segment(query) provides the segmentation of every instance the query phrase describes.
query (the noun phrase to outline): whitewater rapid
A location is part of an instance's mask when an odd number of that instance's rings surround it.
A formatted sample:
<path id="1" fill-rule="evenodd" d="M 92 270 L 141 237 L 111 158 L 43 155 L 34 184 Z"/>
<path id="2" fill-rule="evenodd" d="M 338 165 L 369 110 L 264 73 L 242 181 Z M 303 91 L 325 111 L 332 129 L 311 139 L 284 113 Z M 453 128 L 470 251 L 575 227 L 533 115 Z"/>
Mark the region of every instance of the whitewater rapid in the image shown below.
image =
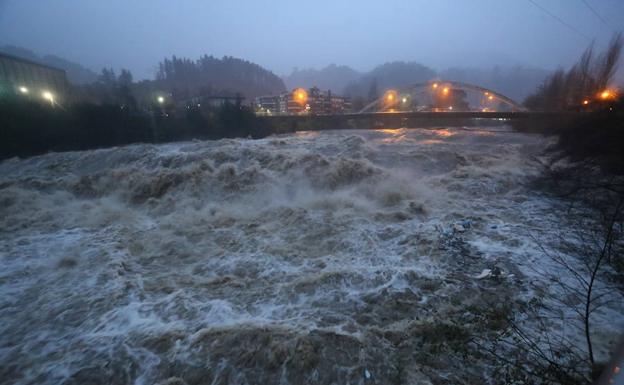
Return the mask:
<path id="1" fill-rule="evenodd" d="M 540 172 L 540 160 L 549 140 L 537 135 L 519 134 L 504 127 L 483 129 L 415 129 L 307 132 L 258 140 L 227 140 L 156 145 L 137 145 L 92 151 L 59 153 L 0 162 L 0 383 L 11 384 L 308 384 L 460 383 L 485 376 L 489 365 L 482 360 L 473 367 L 455 367 L 452 351 L 422 352 L 432 338 L 444 338 L 437 325 L 451 321 L 460 325 L 471 309 L 496 307 L 500 303 L 528 301 L 533 294 L 527 282 L 537 279 L 528 268 L 540 263 L 540 251 L 533 241 L 565 226 L 564 204 L 531 188 L 531 180 Z M 606 335 L 622 329 L 622 312 L 610 308 L 596 316 Z M 484 269 L 503 269 L 503 279 L 475 279 Z M 600 344 L 598 354 L 608 354 L 611 344 Z"/>

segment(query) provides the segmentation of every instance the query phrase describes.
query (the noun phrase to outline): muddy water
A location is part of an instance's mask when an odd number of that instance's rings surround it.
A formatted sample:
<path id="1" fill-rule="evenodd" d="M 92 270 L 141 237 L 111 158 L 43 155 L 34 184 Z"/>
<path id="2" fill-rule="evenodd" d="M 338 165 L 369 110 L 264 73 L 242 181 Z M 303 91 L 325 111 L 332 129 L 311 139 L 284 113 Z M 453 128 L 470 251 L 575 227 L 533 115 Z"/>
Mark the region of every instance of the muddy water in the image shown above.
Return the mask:
<path id="1" fill-rule="evenodd" d="M 514 133 L 502 127 L 495 129 L 384 130 L 300 133 L 261 140 L 228 140 L 160 145 L 140 145 L 95 151 L 54 154 L 0 163 L 0 382 L 8 384 L 320 384 L 479 383 L 494 363 L 481 358 L 467 365 L 464 356 L 470 353 L 467 334 L 475 331 L 473 313 L 505 303 L 522 303 L 533 295 L 526 282 L 536 279 L 527 267 L 541 261 L 531 236 L 545 236 L 564 222 L 558 213 L 561 204 L 532 190 L 529 181 L 539 170 L 538 158 L 548 142 L 543 137 Z M 497 280 L 473 278 L 486 268 L 504 270 L 506 276 Z M 605 321 L 605 333 L 619 326 Z"/>

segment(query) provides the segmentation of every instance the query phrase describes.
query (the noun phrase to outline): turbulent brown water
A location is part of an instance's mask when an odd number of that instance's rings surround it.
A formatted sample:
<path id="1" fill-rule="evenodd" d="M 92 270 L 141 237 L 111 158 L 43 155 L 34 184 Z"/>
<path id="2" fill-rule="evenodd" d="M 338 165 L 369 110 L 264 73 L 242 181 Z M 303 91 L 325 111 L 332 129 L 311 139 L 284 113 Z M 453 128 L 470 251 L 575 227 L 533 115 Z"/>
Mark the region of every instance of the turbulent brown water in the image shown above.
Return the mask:
<path id="1" fill-rule="evenodd" d="M 470 129 L 347 131 L 303 133 L 257 140 L 228 140 L 157 145 L 139 145 L 94 151 L 50 154 L 23 160 L 8 160 L 0 163 L 0 377 L 2 384 L 321 384 L 480 383 L 496 364 L 483 357 L 465 360 L 469 347 L 464 335 L 474 324 L 474 313 L 508 303 L 522 303 L 534 295 L 527 283 L 539 279 L 530 268 L 542 262 L 532 236 L 545 238 L 564 225 L 562 203 L 535 192 L 528 183 L 539 170 L 538 158 L 548 142 L 545 138 L 501 129 Z M 607 355 L 611 347 L 606 336 L 622 328 L 622 309 L 608 309 L 596 315 L 598 354 Z M 498 279 L 475 279 L 486 268 L 499 268 L 507 274 Z"/>

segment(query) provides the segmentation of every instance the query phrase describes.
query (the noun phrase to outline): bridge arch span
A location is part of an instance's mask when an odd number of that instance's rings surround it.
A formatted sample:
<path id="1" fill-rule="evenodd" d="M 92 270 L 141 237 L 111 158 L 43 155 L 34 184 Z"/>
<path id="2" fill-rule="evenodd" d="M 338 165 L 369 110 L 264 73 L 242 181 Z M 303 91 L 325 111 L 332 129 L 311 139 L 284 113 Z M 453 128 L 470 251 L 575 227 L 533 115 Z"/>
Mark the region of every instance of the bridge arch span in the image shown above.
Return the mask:
<path id="1" fill-rule="evenodd" d="M 425 83 L 419 83 L 397 89 L 395 95 L 408 95 L 412 96 L 419 95 L 427 95 L 432 98 L 438 93 L 447 88 L 451 91 L 456 90 L 478 93 L 487 98 L 493 102 L 500 102 L 508 106 L 512 112 L 528 112 L 527 108 L 510 98 L 502 94 L 484 87 L 462 82 L 437 80 Z M 393 96 L 393 103 L 385 103 L 386 94 L 376 100 L 365 106 L 359 113 L 386 112 L 395 106 L 400 103 L 400 96 L 397 101 Z"/>

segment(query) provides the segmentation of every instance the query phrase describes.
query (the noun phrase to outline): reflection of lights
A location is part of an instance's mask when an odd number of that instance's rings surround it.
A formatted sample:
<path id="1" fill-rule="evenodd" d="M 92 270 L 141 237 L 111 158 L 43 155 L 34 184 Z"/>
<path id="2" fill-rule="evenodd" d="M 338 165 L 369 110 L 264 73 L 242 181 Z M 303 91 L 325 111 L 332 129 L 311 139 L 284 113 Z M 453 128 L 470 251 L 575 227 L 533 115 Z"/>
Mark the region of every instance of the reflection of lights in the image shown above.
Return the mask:
<path id="1" fill-rule="evenodd" d="M 28 88 L 24 86 L 20 86 L 19 89 L 19 91 L 23 94 L 28 94 L 29 90 Z"/>

